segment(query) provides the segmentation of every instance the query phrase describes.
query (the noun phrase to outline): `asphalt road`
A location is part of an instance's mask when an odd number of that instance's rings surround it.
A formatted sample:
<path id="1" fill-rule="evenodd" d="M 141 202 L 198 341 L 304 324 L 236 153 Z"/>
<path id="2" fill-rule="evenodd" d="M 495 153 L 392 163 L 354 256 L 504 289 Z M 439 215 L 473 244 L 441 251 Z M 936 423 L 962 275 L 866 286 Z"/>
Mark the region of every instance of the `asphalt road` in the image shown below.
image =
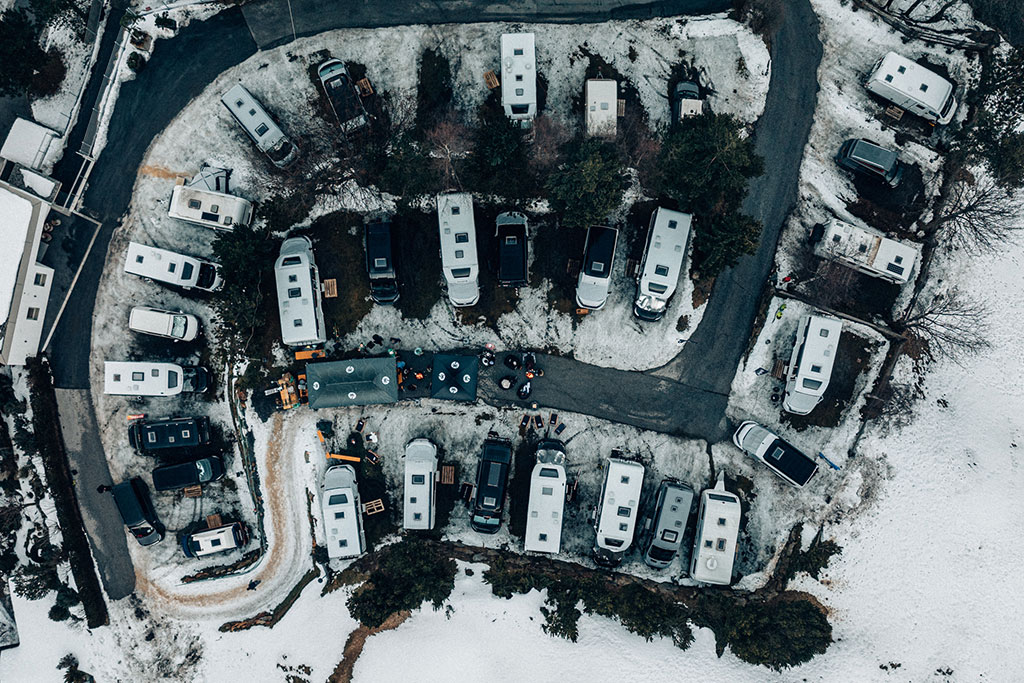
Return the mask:
<path id="1" fill-rule="evenodd" d="M 416 24 L 468 23 L 494 21 L 517 21 L 579 23 L 603 22 L 613 19 L 648 18 L 660 16 L 693 15 L 726 11 L 731 5 L 730 0 L 659 0 L 651 2 L 631 2 L 619 0 L 508 0 L 504 2 L 491 2 L 475 0 L 389 0 L 385 2 L 368 2 L 364 0 L 336 0 L 326 3 L 321 0 L 257 0 L 246 3 L 242 8 L 255 40 L 261 49 L 282 45 L 297 38 L 345 27 L 377 27 Z"/>

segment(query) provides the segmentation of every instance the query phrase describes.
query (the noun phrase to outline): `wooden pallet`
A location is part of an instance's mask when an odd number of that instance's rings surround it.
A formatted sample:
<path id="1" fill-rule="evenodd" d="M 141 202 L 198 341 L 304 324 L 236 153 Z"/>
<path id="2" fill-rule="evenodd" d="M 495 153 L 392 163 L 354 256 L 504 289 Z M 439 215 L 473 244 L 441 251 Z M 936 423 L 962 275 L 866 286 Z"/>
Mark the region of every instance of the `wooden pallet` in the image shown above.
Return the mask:
<path id="1" fill-rule="evenodd" d="M 202 487 L 199 485 L 192 485 L 194 486 L 189 486 L 184 489 L 184 496 L 187 498 L 197 498 L 201 497 L 202 493 Z"/>
<path id="2" fill-rule="evenodd" d="M 359 92 L 362 97 L 366 97 L 374 94 L 374 90 L 368 78 L 363 78 L 356 82 Z"/>
<path id="3" fill-rule="evenodd" d="M 455 469 L 454 465 L 449 464 L 447 465 L 442 465 L 441 472 L 441 483 L 444 485 L 450 485 L 454 484 L 455 474 Z"/>
<path id="4" fill-rule="evenodd" d="M 335 278 L 332 278 L 323 280 L 324 296 L 326 298 L 335 298 L 338 296 L 337 289 L 337 282 Z"/>
<path id="5" fill-rule="evenodd" d="M 625 113 L 625 109 L 626 101 L 623 99 L 617 99 L 617 117 L 624 117 Z"/>
<path id="6" fill-rule="evenodd" d="M 627 259 L 626 266 L 626 272 L 627 276 L 632 278 L 636 277 L 639 272 L 640 264 L 638 260 L 632 259 Z"/>
<path id="7" fill-rule="evenodd" d="M 382 499 L 376 499 L 363 504 L 363 512 L 368 515 L 373 515 L 384 511 L 384 505 Z"/>
<path id="8" fill-rule="evenodd" d="M 485 72 L 484 77 L 485 83 L 488 89 L 492 90 L 500 86 L 500 82 L 497 76 L 493 70 L 488 70 L 490 71 Z"/>
<path id="9" fill-rule="evenodd" d="M 567 262 L 566 273 L 570 275 L 578 275 L 580 269 L 582 264 L 581 260 L 577 259 L 569 259 Z"/>
<path id="10" fill-rule="evenodd" d="M 779 380 L 784 380 L 786 376 L 787 368 L 785 361 L 777 358 L 774 363 L 771 373 L 772 377 Z"/>
<path id="11" fill-rule="evenodd" d="M 220 514 L 212 514 L 206 516 L 206 523 L 208 529 L 213 529 L 218 528 L 223 525 L 222 520 Z"/>
<path id="12" fill-rule="evenodd" d="M 885 108 L 885 115 L 895 121 L 900 121 L 904 113 L 903 109 L 895 105 L 891 105 Z"/>
<path id="13" fill-rule="evenodd" d="M 585 315 L 589 314 L 590 310 L 591 309 L 583 308 L 576 308 L 576 314 L 579 315 Z"/>
<path id="14" fill-rule="evenodd" d="M 294 355 L 296 360 L 309 360 L 322 358 L 326 357 L 326 352 L 322 349 L 314 349 L 298 351 Z"/>

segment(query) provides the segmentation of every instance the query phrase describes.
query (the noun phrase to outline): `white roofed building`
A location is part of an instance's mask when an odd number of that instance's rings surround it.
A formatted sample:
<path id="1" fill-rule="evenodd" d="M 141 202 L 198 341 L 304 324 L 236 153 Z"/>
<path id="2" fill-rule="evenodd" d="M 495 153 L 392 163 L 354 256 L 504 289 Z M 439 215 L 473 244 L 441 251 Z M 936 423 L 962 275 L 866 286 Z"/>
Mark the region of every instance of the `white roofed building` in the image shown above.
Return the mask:
<path id="1" fill-rule="evenodd" d="M 535 38 L 533 33 L 501 34 L 501 79 L 502 105 L 507 117 L 528 127 L 537 114 L 537 96 L 535 50 Z"/>

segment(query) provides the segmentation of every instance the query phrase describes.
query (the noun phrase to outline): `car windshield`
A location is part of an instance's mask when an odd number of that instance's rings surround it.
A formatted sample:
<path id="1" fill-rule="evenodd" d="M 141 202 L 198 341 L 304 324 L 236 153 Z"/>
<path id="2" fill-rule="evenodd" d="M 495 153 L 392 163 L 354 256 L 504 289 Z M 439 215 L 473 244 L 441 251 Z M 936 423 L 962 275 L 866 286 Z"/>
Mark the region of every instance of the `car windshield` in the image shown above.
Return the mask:
<path id="1" fill-rule="evenodd" d="M 497 526 L 500 524 L 500 520 L 497 518 L 477 515 L 472 519 L 477 525 L 486 526 Z"/>
<path id="2" fill-rule="evenodd" d="M 177 387 L 179 383 L 178 373 L 174 371 L 168 371 L 167 375 L 168 379 L 168 388 L 172 389 Z"/>
<path id="3" fill-rule="evenodd" d="M 194 268 L 191 263 L 186 262 L 183 265 L 181 276 L 182 280 L 186 281 L 190 280 L 194 270 Z"/>
<path id="4" fill-rule="evenodd" d="M 672 560 L 675 555 L 675 551 L 662 548 L 655 546 L 650 547 L 649 554 L 652 559 L 663 562 Z"/>
<path id="5" fill-rule="evenodd" d="M 182 338 L 185 336 L 187 327 L 187 317 L 183 315 L 176 315 L 172 317 L 171 336 L 178 338 Z"/>
<path id="6" fill-rule="evenodd" d="M 135 538 L 140 539 L 144 538 L 150 535 L 155 531 L 153 527 L 147 524 L 141 524 L 143 525 L 138 525 L 131 528 L 131 532 Z"/>
<path id="7" fill-rule="evenodd" d="M 201 482 L 211 481 L 212 477 L 212 472 L 208 460 L 201 460 L 196 462 L 196 468 L 198 473 L 198 477 Z"/>
<path id="8" fill-rule="evenodd" d="M 199 275 L 197 279 L 196 285 L 201 288 L 208 288 L 212 287 L 215 281 L 217 272 L 216 268 L 212 264 L 205 263 L 200 264 Z"/>

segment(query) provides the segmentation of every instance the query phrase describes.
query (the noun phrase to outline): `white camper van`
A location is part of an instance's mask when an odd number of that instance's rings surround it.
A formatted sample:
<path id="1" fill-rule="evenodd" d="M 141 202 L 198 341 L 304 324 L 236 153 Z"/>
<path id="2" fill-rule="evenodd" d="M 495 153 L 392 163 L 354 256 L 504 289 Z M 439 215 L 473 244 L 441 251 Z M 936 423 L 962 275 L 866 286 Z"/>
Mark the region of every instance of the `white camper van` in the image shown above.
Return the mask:
<path id="1" fill-rule="evenodd" d="M 538 443 L 536 451 L 536 463 L 532 471 L 531 476 L 527 523 L 525 535 L 525 551 L 559 553 L 566 488 L 565 449 L 561 441 L 554 439 L 545 439 Z"/>
<path id="2" fill-rule="evenodd" d="M 183 177 L 178 177 L 172 192 L 168 216 L 214 230 L 230 231 L 240 226 L 245 227 L 249 225 L 253 217 L 253 205 L 249 200 L 225 192 L 208 189 L 206 181 L 198 176 L 190 181 Z"/>
<path id="3" fill-rule="evenodd" d="M 349 464 L 330 466 L 324 473 L 321 491 L 321 503 L 328 555 L 330 559 L 357 557 L 365 552 L 366 543 L 362 523 L 362 514 L 355 471 Z"/>
<path id="4" fill-rule="evenodd" d="M 917 250 L 907 244 L 886 237 L 880 233 L 873 230 L 853 225 L 837 219 L 831 219 L 825 226 L 823 237 L 817 246 L 817 251 L 822 257 L 837 261 L 867 275 L 902 285 L 908 282 L 917 258 Z"/>
<path id="5" fill-rule="evenodd" d="M 433 528 L 435 519 L 435 509 L 436 477 L 438 464 L 437 447 L 429 439 L 421 437 L 412 440 L 406 445 L 404 475 L 405 481 L 403 523 L 404 529 L 417 530 L 429 530 Z"/>
<path id="6" fill-rule="evenodd" d="M 618 101 L 617 94 L 617 81 L 610 79 L 588 79 L 585 84 L 586 128 L 586 135 L 590 137 L 615 138 L 617 131 Z"/>
<path id="7" fill-rule="evenodd" d="M 256 98 L 251 95 L 241 83 L 235 85 L 222 96 L 221 101 L 261 151 L 265 153 L 277 167 L 284 168 L 291 164 L 298 156 L 299 150 L 289 139 Z"/>
<path id="8" fill-rule="evenodd" d="M 642 464 L 617 458 L 609 458 L 595 525 L 596 537 L 593 551 L 595 562 L 606 567 L 613 567 L 618 565 L 632 544 L 638 514 L 644 474 L 645 470 Z"/>
<path id="9" fill-rule="evenodd" d="M 149 396 L 164 397 L 175 396 L 182 393 L 200 393 L 206 390 L 208 382 L 208 373 L 205 368 L 192 366 L 182 366 L 172 363 L 136 361 L 106 361 L 104 365 L 104 393 L 116 395 Z"/>
<path id="10" fill-rule="evenodd" d="M 535 38 L 533 33 L 517 33 L 501 35 L 501 89 L 502 105 L 507 117 L 523 126 L 528 127 L 537 114 L 537 98 L 535 56 Z"/>
<path id="11" fill-rule="evenodd" d="M 284 345 L 296 347 L 322 344 L 326 339 L 322 306 L 319 274 L 313 257 L 312 242 L 307 236 L 288 238 L 282 243 L 275 267 L 276 286 L 279 303 L 279 316 Z"/>
<path id="12" fill-rule="evenodd" d="M 641 320 L 658 321 L 664 316 L 668 302 L 675 291 L 687 251 L 692 219 L 692 215 L 659 207 L 651 216 L 647 241 L 637 281 L 637 294 L 634 306 L 634 315 Z"/>
<path id="13" fill-rule="evenodd" d="M 131 274 L 185 289 L 198 289 L 206 291 L 217 291 L 223 284 L 219 274 L 217 265 L 197 258 L 158 248 L 130 242 L 128 247 L 124 271 Z"/>
<path id="14" fill-rule="evenodd" d="M 480 296 L 478 282 L 479 272 L 472 195 L 468 193 L 437 194 L 436 201 L 440 234 L 442 267 L 450 301 L 456 307 L 472 306 L 478 302 Z"/>
<path id="15" fill-rule="evenodd" d="M 876 62 L 865 83 L 865 88 L 911 113 L 944 126 L 952 120 L 957 108 L 953 85 L 947 80 L 930 70 L 894 52 L 888 52 Z"/>
<path id="16" fill-rule="evenodd" d="M 788 412 L 798 415 L 807 415 L 821 401 L 829 383 L 842 328 L 842 322 L 833 318 L 815 314 L 807 314 L 801 320 L 797 331 L 796 342 L 792 352 L 782 408 Z"/>
<path id="17" fill-rule="evenodd" d="M 720 478 L 714 488 L 704 490 L 701 495 L 696 531 L 695 542 L 690 565 L 690 577 L 701 583 L 720 585 L 730 585 L 732 578 L 732 571 L 736 553 L 741 514 L 741 504 L 737 496 L 725 490 L 724 478 Z"/>
<path id="18" fill-rule="evenodd" d="M 181 312 L 171 311 L 141 306 L 132 307 L 129 317 L 129 329 L 135 332 L 181 341 L 193 341 L 198 335 L 200 331 L 200 323 L 195 316 Z"/>

